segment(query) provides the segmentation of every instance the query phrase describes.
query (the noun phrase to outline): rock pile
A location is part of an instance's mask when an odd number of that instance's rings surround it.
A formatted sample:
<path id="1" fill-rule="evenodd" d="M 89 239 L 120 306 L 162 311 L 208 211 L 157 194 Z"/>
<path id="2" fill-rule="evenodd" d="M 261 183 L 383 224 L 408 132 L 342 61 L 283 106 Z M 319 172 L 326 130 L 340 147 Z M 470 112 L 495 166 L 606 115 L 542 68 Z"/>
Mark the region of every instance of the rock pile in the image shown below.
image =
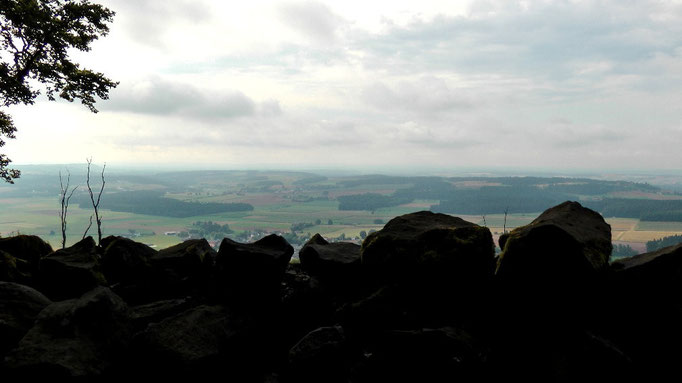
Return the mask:
<path id="1" fill-rule="evenodd" d="M 160 252 L 125 238 L 108 236 L 99 247 L 89 237 L 69 248 L 55 251 L 38 237 L 22 236 L 0 239 L 0 370 L 2 382 L 40 379 L 118 381 L 134 378 L 177 380 L 217 379 L 253 382 L 357 382 L 410 381 L 429 382 L 523 380 L 550 382 L 679 380 L 678 363 L 682 338 L 682 245 L 610 263 L 611 229 L 601 216 L 573 201 L 546 210 L 535 221 L 500 237 L 502 253 L 496 257 L 490 230 L 451 216 L 422 211 L 397 217 L 366 238 L 361 246 L 348 243 L 329 243 L 317 234 L 300 251 L 300 263 L 289 263 L 294 249 L 281 237 L 272 235 L 250 245 L 224 239 L 216 253 L 205 240 L 189 240 Z"/>

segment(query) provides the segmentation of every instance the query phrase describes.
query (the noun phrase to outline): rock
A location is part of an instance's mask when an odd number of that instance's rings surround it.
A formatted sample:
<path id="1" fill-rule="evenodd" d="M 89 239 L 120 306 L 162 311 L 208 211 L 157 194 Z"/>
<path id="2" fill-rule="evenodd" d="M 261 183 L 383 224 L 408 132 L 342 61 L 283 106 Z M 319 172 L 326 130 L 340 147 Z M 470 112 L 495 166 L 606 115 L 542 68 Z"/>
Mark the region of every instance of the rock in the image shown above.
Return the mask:
<path id="1" fill-rule="evenodd" d="M 52 302 L 42 294 L 36 290 L 30 287 L 10 282 L 0 282 L 0 356 L 16 346 L 19 341 L 33 325 L 38 313 Z"/>
<path id="2" fill-rule="evenodd" d="M 602 321 L 600 330 L 632 359 L 642 379 L 654 381 L 664 381 L 674 377 L 681 378 L 677 363 L 682 354 L 678 346 L 682 341 L 682 299 L 679 293 L 682 286 L 682 243 L 655 251 L 617 260 L 611 263 L 611 271 L 606 288 L 613 293 L 600 303 Z"/>
<path id="3" fill-rule="evenodd" d="M 128 306 L 107 287 L 97 287 L 79 298 L 53 303 L 40 312 L 35 324 L 21 340 L 16 348 L 8 354 L 5 360 L 5 367 L 9 376 L 16 379 L 20 376 L 22 380 L 50 379 L 54 380 L 75 379 L 86 380 L 101 379 L 118 373 L 113 369 L 117 360 L 121 359 L 131 337 Z"/>
<path id="4" fill-rule="evenodd" d="M 28 276 L 20 271 L 21 266 L 18 267 L 17 262 L 21 263 L 23 260 L 17 259 L 8 253 L 4 251 L 0 250 L 0 281 L 12 282 L 21 283 L 25 283 L 29 279 Z"/>
<path id="5" fill-rule="evenodd" d="M 319 234 L 315 234 L 303 247 L 299 253 L 299 257 L 302 269 L 311 275 L 330 280 L 343 280 L 347 281 L 358 275 L 360 268 L 360 246 L 353 243 L 343 242 L 329 243 L 325 240 Z"/>
<path id="6" fill-rule="evenodd" d="M 365 299 L 359 302 L 362 310 L 351 310 L 351 313 L 377 312 L 389 302 L 391 312 L 398 314 L 386 324 L 415 319 L 422 322 L 422 327 L 440 327 L 466 321 L 477 323 L 489 298 L 489 285 L 494 267 L 494 247 L 491 233 L 488 229 L 452 216 L 423 211 L 397 217 L 388 222 L 381 231 L 370 234 L 364 241 L 361 251 L 363 269 L 370 276 L 366 279 L 375 283 L 374 288 L 367 291 L 382 292 L 377 296 L 390 297 L 390 299 Z M 362 321 L 357 321 L 349 320 L 362 325 Z M 372 308 L 377 303 L 377 309 Z"/>
<path id="7" fill-rule="evenodd" d="M 18 260 L 18 271 L 27 277 L 31 277 L 36 275 L 38 271 L 41 258 L 53 252 L 53 250 L 50 245 L 37 236 L 31 235 L 19 235 L 0 239 L 0 250 L 5 252 Z"/>
<path id="8" fill-rule="evenodd" d="M 39 280 L 40 290 L 47 296 L 53 300 L 59 300 L 77 297 L 99 285 L 104 285 L 108 284 L 101 271 L 98 250 L 94 240 L 89 236 L 68 248 L 57 250 L 49 256 L 42 259 L 39 274 Z"/>
<path id="9" fill-rule="evenodd" d="M 246 244 L 238 243 L 226 237 L 221 243 L 216 262 L 216 271 L 219 285 L 222 293 L 230 302 L 255 308 L 267 308 L 280 303 L 280 287 L 284 273 L 293 253 L 293 249 L 282 236 L 271 234 L 254 243 Z"/>
<path id="10" fill-rule="evenodd" d="M 153 270 L 154 280 L 153 284 L 158 293 L 157 295 L 164 298 L 179 297 L 201 293 L 205 293 L 209 282 L 213 265 L 215 261 L 216 253 L 205 239 L 190 239 L 171 247 L 158 251 L 150 260 Z"/>
<path id="11" fill-rule="evenodd" d="M 300 263 L 290 263 L 283 277 L 282 290 L 281 322 L 282 326 L 282 343 L 289 349 L 305 335 L 315 329 L 330 323 L 336 310 L 335 303 L 331 297 L 322 290 L 317 279 L 313 278 L 301 269 Z"/>
<path id="12" fill-rule="evenodd" d="M 201 305 L 167 318 L 158 323 L 152 323 L 142 332 L 135 336 L 133 351 L 135 364 L 133 369 L 143 377 L 152 376 L 158 379 L 171 378 L 175 381 L 181 379 L 209 379 L 232 377 L 242 375 L 250 362 L 249 358 L 253 356 L 248 335 L 243 322 L 231 315 L 224 306 Z"/>
<path id="13" fill-rule="evenodd" d="M 151 272 L 150 258 L 157 254 L 157 251 L 148 246 L 124 237 L 119 237 L 109 236 L 102 240 L 101 245 L 103 249 L 103 253 L 101 262 L 104 275 L 109 283 L 113 284 L 120 283 L 133 283 L 148 278 Z"/>
<path id="14" fill-rule="evenodd" d="M 632 293 L 656 292 L 658 296 L 669 293 L 670 298 L 676 299 L 681 304 L 682 300 L 677 293 L 682 287 L 682 243 L 655 251 L 617 260 L 611 263 L 611 269 L 615 281 L 620 284 L 622 288 L 627 288 Z"/>
<path id="15" fill-rule="evenodd" d="M 539 278 L 545 280 L 557 282 L 567 280 L 580 281 L 581 279 L 606 270 L 612 248 L 610 227 L 599 213 L 583 207 L 578 203 L 568 201 L 547 210 L 529 224 L 515 229 L 500 238 L 500 245 L 503 250 L 499 257 L 496 274 L 502 277 L 519 281 L 535 281 Z"/>
<path id="16" fill-rule="evenodd" d="M 571 344 L 558 350 L 552 364 L 555 368 L 553 376 L 547 380 L 565 382 L 611 381 L 616 382 L 643 381 L 633 379 L 634 367 L 631 359 L 610 341 L 590 332 L 586 332 L 572 340 Z"/>
<path id="17" fill-rule="evenodd" d="M 404 307 L 405 303 L 402 299 L 402 294 L 398 293 L 398 288 L 391 286 L 384 286 L 373 293 L 355 302 L 345 305 L 339 309 L 337 314 L 339 320 L 344 326 L 356 332 L 370 335 L 385 329 L 408 328 L 416 326 L 415 320 Z"/>
<path id="18" fill-rule="evenodd" d="M 412 381 L 436 382 L 477 381 L 485 381 L 485 351 L 468 332 L 455 328 L 447 327 L 446 328 L 391 331 L 382 333 L 373 344 L 368 345 L 363 349 L 364 359 L 356 365 L 352 372 L 351 381 L 359 383 L 369 382 Z"/>
<path id="19" fill-rule="evenodd" d="M 156 323 L 187 310 L 195 305 L 190 299 L 184 298 L 180 299 L 175 299 L 158 301 L 142 305 L 131 307 L 132 315 L 133 327 L 138 330 L 144 330 L 149 323 Z"/>
<path id="20" fill-rule="evenodd" d="M 520 380 L 538 382 L 591 382 L 608 381 L 629 382 L 647 380 L 644 376 L 637 377 L 632 360 L 617 345 L 603 337 L 576 327 L 566 326 L 559 332 L 546 332 L 540 333 L 535 329 L 511 328 L 507 329 L 508 335 L 507 344 L 495 344 L 496 355 L 491 356 L 486 370 L 490 374 L 485 381 Z M 655 372 L 651 371 L 645 375 L 650 376 Z"/>
<path id="21" fill-rule="evenodd" d="M 370 234 L 363 243 L 361 251 L 362 266 L 390 280 L 398 280 L 412 277 L 416 273 L 426 273 L 428 278 L 445 278 L 451 280 L 470 281 L 474 280 L 483 281 L 488 280 L 494 266 L 494 246 L 491 233 L 488 229 L 449 215 L 422 211 L 397 217 L 389 221 L 382 230 Z"/>
<path id="22" fill-rule="evenodd" d="M 291 374 L 290 380 L 298 382 L 347 382 L 348 371 L 350 359 L 346 336 L 342 327 L 336 326 L 319 328 L 307 334 L 289 350 L 289 359 Z"/>
<path id="23" fill-rule="evenodd" d="M 495 311 L 488 317 L 505 318 L 490 325 L 495 339 L 508 357 L 518 357 L 525 361 L 534 358 L 544 358 L 549 340 L 554 343 L 571 341 L 563 340 L 569 334 L 579 334 L 592 327 L 599 319 L 608 289 L 602 282 L 606 275 L 609 257 L 612 249 L 610 227 L 598 213 L 583 207 L 578 202 L 566 202 L 547 210 L 529 224 L 515 229 L 500 240 L 503 250 L 499 257 L 495 281 L 495 293 L 491 297 L 491 308 Z M 525 365 L 520 362 L 511 365 L 521 365 L 521 372 Z"/>
<path id="24" fill-rule="evenodd" d="M 130 304 L 140 304 L 155 300 L 156 296 L 151 263 L 151 259 L 158 252 L 148 246 L 123 237 L 110 236 L 102 239 L 101 246 L 103 252 L 101 262 L 103 275 L 111 285 L 112 290 Z"/>

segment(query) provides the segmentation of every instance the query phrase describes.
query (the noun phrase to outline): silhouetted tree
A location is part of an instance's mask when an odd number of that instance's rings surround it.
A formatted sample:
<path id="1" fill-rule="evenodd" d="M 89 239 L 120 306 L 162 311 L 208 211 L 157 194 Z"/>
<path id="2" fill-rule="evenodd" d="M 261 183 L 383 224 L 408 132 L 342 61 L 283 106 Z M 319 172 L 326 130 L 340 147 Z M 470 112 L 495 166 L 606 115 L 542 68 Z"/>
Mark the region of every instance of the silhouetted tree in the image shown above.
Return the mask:
<path id="1" fill-rule="evenodd" d="M 102 222 L 102 218 L 99 212 L 99 206 L 101 201 L 101 197 L 105 186 L 105 179 L 104 175 L 106 164 L 106 162 L 102 168 L 101 176 L 102 184 L 95 201 L 94 194 L 92 188 L 90 184 L 90 174 L 92 161 L 92 157 L 88 159 L 86 159 L 87 163 L 87 170 L 86 183 L 88 190 L 91 202 L 94 210 L 94 214 L 96 221 L 98 233 L 98 245 L 100 245 L 102 237 L 102 232 L 101 228 Z M 90 219 L 90 224 L 87 229 L 86 234 L 92 224 L 92 215 Z"/>
<path id="2" fill-rule="evenodd" d="M 109 90 L 116 87 L 117 83 L 106 77 L 101 73 L 80 67 L 78 63 L 71 61 L 69 54 L 74 50 L 89 51 L 91 42 L 109 33 L 108 23 L 113 20 L 114 12 L 100 5 L 91 3 L 87 0 L 1 0 L 0 5 L 0 107 L 6 108 L 12 105 L 22 104 L 31 105 L 43 90 L 49 100 L 54 100 L 58 97 L 71 102 L 78 98 L 91 111 L 97 113 L 95 96 L 101 99 L 107 99 Z M 0 111 L 0 148 L 4 145 L 3 136 L 10 139 L 15 138 L 16 127 L 10 115 L 4 111 Z M 0 177 L 10 183 L 21 175 L 19 171 L 7 168 L 11 161 L 6 155 L 0 153 Z"/>
<path id="3" fill-rule="evenodd" d="M 61 226 L 62 240 L 62 248 L 65 248 L 66 238 L 67 219 L 68 208 L 70 200 L 78 186 L 75 187 L 69 191 L 70 185 L 70 174 L 67 170 L 67 176 L 65 184 L 60 170 L 59 175 L 61 192 L 60 197 L 61 210 L 60 213 Z"/>

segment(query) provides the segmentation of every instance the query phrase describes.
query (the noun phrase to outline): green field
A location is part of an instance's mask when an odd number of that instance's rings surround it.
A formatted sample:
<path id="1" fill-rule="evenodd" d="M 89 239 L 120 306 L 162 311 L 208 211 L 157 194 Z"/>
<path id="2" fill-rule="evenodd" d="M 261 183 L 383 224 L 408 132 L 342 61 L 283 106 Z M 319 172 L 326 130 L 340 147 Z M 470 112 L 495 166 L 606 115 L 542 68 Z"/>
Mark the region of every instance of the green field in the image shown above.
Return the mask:
<path id="1" fill-rule="evenodd" d="M 177 236 L 197 229 L 192 224 L 198 221 L 228 225 L 233 232 L 230 236 L 238 240 L 252 240 L 268 233 L 295 235 L 294 240 L 300 240 L 316 233 L 332 239 L 342 236 L 359 242 L 361 233 L 381 229 L 386 222 L 397 216 L 421 210 L 428 210 L 442 202 L 434 191 L 444 186 L 455 185 L 462 188 L 451 192 L 465 194 L 480 187 L 494 187 L 502 185 L 496 181 L 472 179 L 443 182 L 405 177 L 367 176 L 327 178 L 300 172 L 209 171 L 154 174 L 113 174 L 107 181 L 107 189 L 102 199 L 103 235 L 124 235 L 160 249 L 179 243 L 186 237 Z M 39 235 L 56 247 L 61 246 L 59 187 L 54 168 L 45 168 L 42 174 L 35 169 L 25 171 L 17 185 L 0 185 L 0 235 L 7 236 L 18 233 Z M 253 210 L 176 218 L 106 210 L 107 193 L 140 191 L 158 190 L 164 193 L 164 197 L 188 202 L 236 203 L 251 204 Z M 644 222 L 631 218 L 609 218 L 614 241 L 639 243 L 669 235 L 682 234 L 682 222 Z M 338 196 L 358 195 L 373 193 L 388 196 L 424 186 L 424 198 L 412 197 L 410 203 L 389 207 L 377 207 L 372 210 L 339 210 Z M 503 232 L 529 223 L 539 215 L 539 211 L 531 213 L 490 214 L 482 215 L 450 213 L 471 222 L 488 227 L 496 238 Z M 67 246 L 81 239 L 93 209 L 82 209 L 72 202 L 67 215 Z M 315 182 L 299 182 L 312 176 L 318 177 Z M 294 223 L 304 227 L 291 234 Z M 96 236 L 96 227 L 92 226 L 88 234 Z M 75 184 L 80 178 L 75 171 L 72 175 Z M 85 190 L 82 184 L 79 191 L 82 200 Z M 210 241 L 219 241 L 218 235 L 211 235 Z M 638 185 L 628 184 L 622 187 L 632 188 Z M 501 186 L 503 191 L 512 190 L 507 186 Z M 506 210 L 502 207 L 492 210 L 496 212 Z"/>

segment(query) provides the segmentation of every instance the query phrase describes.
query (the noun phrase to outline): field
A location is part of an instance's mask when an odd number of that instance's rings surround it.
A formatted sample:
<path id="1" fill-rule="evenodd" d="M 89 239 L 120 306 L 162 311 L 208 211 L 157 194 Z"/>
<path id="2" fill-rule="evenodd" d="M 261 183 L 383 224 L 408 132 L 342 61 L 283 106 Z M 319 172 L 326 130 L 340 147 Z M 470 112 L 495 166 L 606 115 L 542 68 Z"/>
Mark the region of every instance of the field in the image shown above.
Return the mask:
<path id="1" fill-rule="evenodd" d="M 326 237 L 337 238 L 343 234 L 347 239 L 359 237 L 361 231 L 380 230 L 384 224 L 373 223 L 377 220 L 386 222 L 395 216 L 426 209 L 436 201 L 420 200 L 412 203 L 390 208 L 377 209 L 374 213 L 366 211 L 338 211 L 336 201 L 316 201 L 301 203 L 274 203 L 270 201 L 256 206 L 252 212 L 218 214 L 185 218 L 174 218 L 142 215 L 102 210 L 104 235 L 126 235 L 160 249 L 174 245 L 183 240 L 177 236 L 163 233 L 186 231 L 195 221 L 211 221 L 221 224 L 227 224 L 236 231 L 288 232 L 292 223 L 301 222 L 315 223 L 319 219 L 321 224 L 308 227 L 304 231 L 311 234 L 318 233 Z M 61 237 L 58 202 L 56 198 L 29 197 L 25 198 L 7 198 L 0 200 L 0 234 L 4 236 L 20 233 L 39 235 L 55 248 L 61 246 Z M 641 251 L 647 241 L 673 235 L 682 235 L 682 222 L 641 222 L 635 219 L 621 218 L 610 218 L 606 221 L 611 225 L 613 242 L 627 244 Z M 88 224 L 91 211 L 73 205 L 68 209 L 67 234 L 67 246 L 79 240 Z M 489 227 L 496 240 L 503 231 L 505 218 L 502 214 L 484 216 L 460 215 L 464 220 Z M 538 214 L 510 214 L 506 221 L 506 230 L 530 223 Z M 88 234 L 97 235 L 94 224 Z"/>
<path id="2" fill-rule="evenodd" d="M 106 208 L 107 193 L 103 194 L 103 235 L 123 235 L 161 249 L 181 242 L 184 238 L 179 233 L 191 231 L 195 222 L 210 222 L 228 226 L 235 232 L 229 236 L 250 240 L 269 233 L 294 234 L 299 239 L 318 233 L 328 238 L 343 238 L 360 242 L 363 235 L 374 230 L 380 230 L 387 221 L 402 214 L 428 209 L 439 203 L 438 199 L 415 199 L 402 205 L 364 210 L 339 210 L 338 196 L 368 193 L 387 195 L 416 186 L 414 180 L 379 176 L 350 177 L 329 179 L 307 173 L 285 172 L 200 172 L 128 177 L 113 174 L 107 184 L 107 191 L 165 190 L 165 197 L 189 202 L 246 203 L 253 205 L 254 210 L 177 218 L 111 211 Z M 7 236 L 18 233 L 39 235 L 56 248 L 61 246 L 59 191 L 54 178 L 33 176 L 29 172 L 27 185 L 10 186 L 0 185 L 0 235 Z M 614 243 L 628 244 L 641 251 L 647 241 L 682 233 L 682 222 L 644 222 L 631 218 L 608 218 Z M 474 215 L 452 214 L 490 229 L 496 239 L 506 230 L 530 223 L 540 212 L 535 213 Z M 88 224 L 92 209 L 81 209 L 76 202 L 69 206 L 67 221 L 67 246 L 81 239 Z M 451 182 L 464 189 L 500 186 L 497 182 L 487 180 Z M 223 237 L 211 236 L 212 243 L 216 244 Z M 96 237 L 96 225 L 87 233 Z M 294 224 L 301 225 L 302 229 L 292 232 Z M 650 196 L 636 194 L 639 199 Z M 318 178 L 303 182 L 312 176 Z"/>

